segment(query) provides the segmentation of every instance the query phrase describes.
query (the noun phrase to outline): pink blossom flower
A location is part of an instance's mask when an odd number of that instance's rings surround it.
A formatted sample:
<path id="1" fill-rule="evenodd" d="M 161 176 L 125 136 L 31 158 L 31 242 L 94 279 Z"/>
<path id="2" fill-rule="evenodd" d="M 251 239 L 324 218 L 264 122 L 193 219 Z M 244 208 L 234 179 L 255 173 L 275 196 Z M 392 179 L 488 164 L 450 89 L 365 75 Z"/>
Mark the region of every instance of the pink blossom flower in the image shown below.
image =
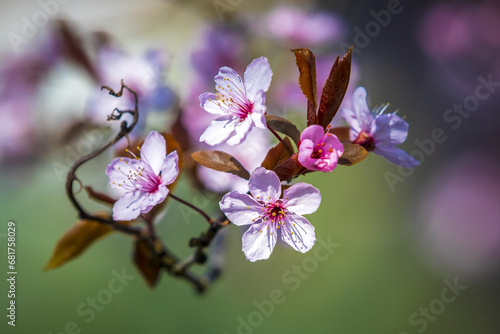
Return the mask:
<path id="1" fill-rule="evenodd" d="M 407 139 L 409 124 L 395 113 L 389 114 L 383 114 L 390 104 L 382 105 L 370 111 L 367 102 L 367 94 L 365 88 L 359 86 L 353 94 L 352 109 L 342 108 L 343 117 L 350 126 L 350 138 L 352 142 L 361 145 L 368 151 L 372 151 L 376 154 L 381 155 L 391 162 L 398 165 L 409 168 L 413 168 L 419 165 L 419 162 L 403 150 L 395 146 L 401 144 Z"/>
<path id="2" fill-rule="evenodd" d="M 164 201 L 169 192 L 167 185 L 173 183 L 179 173 L 178 164 L 178 155 L 176 151 L 166 155 L 166 142 L 163 136 L 156 131 L 152 131 L 145 140 L 140 150 L 140 159 L 131 153 L 133 158 L 120 157 L 113 160 L 106 170 L 111 186 L 117 189 L 121 189 L 125 192 L 114 205 L 113 210 L 113 218 L 116 220 L 128 221 L 136 218 L 142 213 L 147 213 L 156 205 Z"/>
<path id="3" fill-rule="evenodd" d="M 336 136 L 330 133 L 325 133 L 323 127 L 318 125 L 311 125 L 302 132 L 299 148 L 299 154 L 298 159 L 301 165 L 313 171 L 329 172 L 334 170 L 337 165 L 338 160 L 343 153 L 344 149 L 343 145 Z"/>
<path id="4" fill-rule="evenodd" d="M 273 250 L 278 238 L 285 242 L 298 251 L 304 253 L 311 249 L 316 241 L 314 227 L 301 215 L 314 213 L 319 207 L 321 200 L 320 191 L 308 184 L 302 183 L 296 184 L 285 190 L 280 200 L 281 186 L 278 175 L 259 166 L 252 174 L 249 181 L 249 187 L 251 195 L 232 192 L 225 195 L 220 203 L 220 208 L 231 222 L 237 226 L 250 225 L 249 229 L 244 233 L 242 241 L 242 249 L 249 261 L 255 261 L 269 258 Z"/>
<path id="5" fill-rule="evenodd" d="M 199 140 L 212 146 L 220 144 L 224 142 L 232 146 L 240 144 L 246 137 L 248 133 L 254 126 L 263 129 L 267 129 L 265 118 L 266 107 L 265 104 L 265 92 L 269 89 L 272 76 L 272 71 L 268 61 L 265 57 L 261 57 L 254 60 L 247 68 L 244 75 L 244 82 L 241 78 L 234 70 L 228 67 L 222 67 L 215 78 L 217 94 L 205 93 L 199 96 L 200 106 L 210 113 L 221 116 L 211 122 L 209 126 L 201 136 Z"/>

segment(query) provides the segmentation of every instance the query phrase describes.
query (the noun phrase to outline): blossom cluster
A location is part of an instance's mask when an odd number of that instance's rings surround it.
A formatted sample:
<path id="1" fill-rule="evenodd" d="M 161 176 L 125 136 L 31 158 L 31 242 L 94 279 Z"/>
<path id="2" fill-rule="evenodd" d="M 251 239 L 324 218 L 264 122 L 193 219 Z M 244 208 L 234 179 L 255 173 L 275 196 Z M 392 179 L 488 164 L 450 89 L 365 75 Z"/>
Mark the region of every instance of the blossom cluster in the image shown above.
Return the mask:
<path id="1" fill-rule="evenodd" d="M 243 78 L 231 67 L 222 67 L 214 79 L 216 92 L 207 92 L 199 95 L 200 108 L 217 117 L 200 136 L 199 140 L 209 146 L 224 144 L 234 147 L 243 144 L 251 131 L 271 132 L 280 142 L 268 152 L 261 166 L 249 172 L 231 155 L 222 151 L 207 150 L 194 152 L 192 156 L 200 165 L 223 172 L 229 172 L 247 180 L 247 192 L 232 191 L 225 194 L 219 204 L 224 215 L 233 225 L 249 227 L 243 235 L 242 250 L 249 261 L 268 259 L 279 239 L 297 251 L 304 253 L 313 247 L 316 239 L 314 226 L 303 216 L 317 211 L 321 202 L 320 190 L 306 183 L 293 183 L 297 177 L 314 172 L 332 172 L 339 164 L 348 166 L 360 162 L 371 152 L 381 155 L 391 162 L 406 167 L 415 167 L 419 163 L 398 146 L 404 142 L 408 134 L 408 122 L 394 113 L 385 113 L 389 105 L 383 105 L 370 110 L 367 103 L 366 88 L 360 87 L 355 90 L 349 107 L 341 107 L 342 101 L 329 93 L 328 82 L 325 86 L 320 106 L 316 112 L 316 97 L 309 93 L 316 90 L 301 87 L 311 106 L 308 110 L 307 127 L 302 131 L 285 119 L 267 114 L 266 93 L 270 87 L 273 74 L 268 58 L 261 57 L 252 61 L 246 69 Z M 122 197 L 114 204 L 113 215 L 114 220 L 133 220 L 142 214 L 146 214 L 169 196 L 169 185 L 173 183 L 179 174 L 178 152 L 167 153 L 166 142 L 163 136 L 157 132 L 151 132 L 140 149 L 140 158 L 131 152 L 132 157 L 118 157 L 106 168 L 111 186 L 122 191 Z M 334 127 L 330 125 L 337 111 L 332 105 L 336 106 L 349 127 Z M 336 64 L 350 71 L 350 59 L 353 54 L 349 53 Z M 308 49 L 294 50 L 297 58 L 312 54 Z M 347 84 L 339 82 L 345 94 Z M 296 152 L 289 138 L 295 141 Z M 287 135 L 283 139 L 277 132 Z"/>

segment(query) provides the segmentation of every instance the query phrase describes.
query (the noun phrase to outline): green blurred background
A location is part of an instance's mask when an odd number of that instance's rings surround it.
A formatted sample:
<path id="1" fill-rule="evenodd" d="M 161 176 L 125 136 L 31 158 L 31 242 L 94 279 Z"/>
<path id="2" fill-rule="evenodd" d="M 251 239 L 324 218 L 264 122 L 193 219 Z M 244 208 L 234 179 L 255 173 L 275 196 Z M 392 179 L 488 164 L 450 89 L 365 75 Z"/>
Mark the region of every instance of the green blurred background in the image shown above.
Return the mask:
<path id="1" fill-rule="evenodd" d="M 491 164 L 493 172 L 488 180 L 497 185 L 498 151 L 492 124 L 498 124 L 497 101 L 487 101 L 456 132 L 442 122 L 443 113 L 455 103 L 461 103 L 469 93 L 459 91 L 443 81 L 443 60 L 437 61 L 427 56 L 418 45 L 419 25 L 434 1 L 404 2 L 405 10 L 355 58 L 362 74 L 360 84 L 367 88 L 374 104 L 389 101 L 410 123 L 409 141 L 403 147 L 409 151 L 415 149 L 414 139 L 427 139 L 435 127 L 442 127 L 448 137 L 404 183 L 398 183 L 393 192 L 386 180 L 386 172 L 398 173 L 398 168 L 373 154 L 364 162 L 350 168 L 340 166 L 331 174 L 313 174 L 302 179 L 321 190 L 323 197 L 322 207 L 307 218 L 315 225 L 317 237 L 338 244 L 334 252 L 298 280 L 298 289 L 284 279 L 293 267 L 311 263 L 314 250 L 303 255 L 278 245 L 269 260 L 250 263 L 241 251 L 241 230 L 233 226 L 226 229 L 227 245 L 225 267 L 222 275 L 204 296 L 197 295 L 189 285 L 164 274 L 158 286 L 150 291 L 131 262 L 132 244 L 126 235 L 114 234 L 98 242 L 81 257 L 54 271 L 42 272 L 58 238 L 76 221 L 75 212 L 65 196 L 64 185 L 52 168 L 53 161 L 64 161 L 66 153 L 55 150 L 27 166 L 1 170 L 0 213 L 3 227 L 0 231 L 0 249 L 6 255 L 6 221 L 15 220 L 17 231 L 17 255 L 16 328 L 8 327 L 6 317 L 7 286 L 4 278 L 0 286 L 2 314 L 0 325 L 2 333 L 158 333 L 422 333 L 499 333 L 498 245 L 488 239 L 493 246 L 462 263 L 468 249 L 456 238 L 451 241 L 429 236 L 432 199 L 444 187 L 441 183 L 469 152 Z M 189 84 L 184 75 L 187 62 L 183 54 L 200 27 L 208 21 L 218 19 L 212 1 L 100 1 L 74 1 L 66 4 L 60 15 L 86 29 L 99 28 L 114 34 L 130 49 L 139 50 L 154 43 L 164 45 L 174 56 L 167 82 L 177 91 Z M 172 203 L 157 229 L 167 244 L 181 255 L 189 255 L 187 240 L 207 227 L 199 216 L 186 222 L 177 203 Z M 370 11 L 386 8 L 386 1 L 344 1 L 322 3 L 295 2 L 300 7 L 334 11 L 344 17 L 348 26 L 346 42 L 351 43 L 355 34 L 353 28 L 371 20 Z M 456 228 L 474 241 L 471 252 L 485 244 L 479 237 L 498 235 L 500 220 L 495 211 L 475 211 L 472 205 L 469 221 L 472 231 L 479 230 L 484 234 L 470 233 L 461 225 Z M 18 27 L 23 16 L 38 11 L 37 2 L 23 1 L 15 3 L 2 1 L 1 36 Z M 77 310 L 90 310 L 87 298 L 103 297 L 114 272 L 124 271 L 134 277 L 91 319 Z M 446 70 L 459 72 L 473 85 L 477 76 L 491 74 L 478 59 L 476 63 L 459 63 Z M 103 172 L 110 156 L 103 156 L 82 174 L 103 190 L 107 181 Z M 439 303 L 447 281 L 456 279 L 468 288 L 450 304 Z M 235 10 L 240 13 L 266 12 L 280 2 L 244 1 Z M 284 303 L 274 305 L 268 315 L 259 316 L 257 304 L 266 304 L 275 289 L 282 291 Z M 184 175 L 176 192 L 181 198 L 197 198 Z M 478 203 L 485 197 L 487 208 L 498 203 L 499 193 L 496 187 L 490 194 L 479 190 Z M 412 314 L 428 307 L 439 310 L 426 319 L 420 314 L 411 321 Z M 479 167 L 465 171 L 464 180 L 483 172 Z M 452 200 L 444 210 L 460 210 Z M 8 40 L 3 38 L 2 50 L 9 52 Z M 207 210 L 216 214 L 217 200 Z M 479 269 L 472 265 L 481 260 L 486 262 Z M 480 224 L 485 221 L 492 222 L 487 227 Z M 466 191 L 475 191 L 473 183 Z"/>

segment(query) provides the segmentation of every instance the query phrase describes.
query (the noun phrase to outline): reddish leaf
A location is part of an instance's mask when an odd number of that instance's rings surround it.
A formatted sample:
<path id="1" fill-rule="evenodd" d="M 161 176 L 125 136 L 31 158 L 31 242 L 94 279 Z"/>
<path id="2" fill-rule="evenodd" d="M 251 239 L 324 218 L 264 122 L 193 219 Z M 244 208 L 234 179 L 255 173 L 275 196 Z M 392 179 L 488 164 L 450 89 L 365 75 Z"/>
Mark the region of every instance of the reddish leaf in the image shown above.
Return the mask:
<path id="1" fill-rule="evenodd" d="M 297 146 L 300 140 L 300 132 L 294 124 L 287 120 L 283 118 L 277 116 L 269 115 L 265 115 L 267 126 L 278 132 L 282 133 L 288 136 L 295 142 Z"/>
<path id="2" fill-rule="evenodd" d="M 349 141 L 350 137 L 350 127 L 332 127 L 334 128 L 330 128 L 329 132 L 337 136 L 340 141 Z"/>
<path id="3" fill-rule="evenodd" d="M 344 146 L 344 154 L 340 157 L 338 162 L 340 165 L 351 166 L 364 160 L 369 154 L 362 146 L 348 142 L 342 142 Z"/>
<path id="4" fill-rule="evenodd" d="M 303 170 L 303 168 L 298 161 L 298 153 L 295 153 L 293 156 L 288 159 L 284 161 L 274 168 L 274 172 L 277 174 L 281 181 L 289 180 L 290 179 L 295 176 Z"/>
<path id="5" fill-rule="evenodd" d="M 317 106 L 317 89 L 315 56 L 310 50 L 303 48 L 291 50 L 294 52 L 297 66 L 299 70 L 299 84 L 302 91 L 308 100 L 307 117 L 307 125 L 317 124 L 317 116 L 316 112 Z"/>
<path id="6" fill-rule="evenodd" d="M 97 240 L 112 232 L 112 228 L 96 221 L 86 220 L 80 220 L 69 230 L 61 237 L 57 243 L 52 255 L 49 261 L 44 268 L 44 270 L 54 269 L 79 256 L 91 245 Z M 106 212 L 101 212 L 94 214 L 97 216 L 102 218 L 111 219 L 110 214 Z"/>
<path id="7" fill-rule="evenodd" d="M 335 116 L 342 102 L 348 87 L 350 77 L 352 57 L 352 46 L 343 57 L 341 60 L 338 56 L 333 66 L 323 89 L 318 114 L 318 124 L 326 128 Z"/>
<path id="8" fill-rule="evenodd" d="M 285 136 L 284 140 L 269 150 L 261 166 L 268 170 L 272 170 L 279 164 L 292 156 L 294 152 L 292 144 L 289 138 Z"/>
<path id="9" fill-rule="evenodd" d="M 134 262 L 148 285 L 152 289 L 158 282 L 161 266 L 161 262 L 159 258 L 153 253 L 148 245 L 144 240 L 140 239 L 135 242 L 135 247 L 133 257 Z"/>
<path id="10" fill-rule="evenodd" d="M 197 151 L 192 154 L 193 159 L 201 165 L 206 167 L 212 169 L 219 171 L 233 174 L 248 180 L 250 176 L 249 172 L 241 165 L 241 163 L 232 156 L 224 152 L 220 151 L 214 151 L 207 150 L 203 151 Z"/>

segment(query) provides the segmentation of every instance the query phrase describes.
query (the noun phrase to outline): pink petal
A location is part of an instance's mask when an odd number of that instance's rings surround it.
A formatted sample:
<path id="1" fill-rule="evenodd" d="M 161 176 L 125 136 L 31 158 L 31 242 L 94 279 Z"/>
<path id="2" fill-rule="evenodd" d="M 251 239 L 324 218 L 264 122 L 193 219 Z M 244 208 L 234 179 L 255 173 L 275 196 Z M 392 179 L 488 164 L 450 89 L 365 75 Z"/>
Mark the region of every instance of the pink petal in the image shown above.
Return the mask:
<path id="1" fill-rule="evenodd" d="M 252 121 L 251 119 L 247 117 L 246 119 L 240 122 L 236 123 L 235 127 L 234 128 L 235 131 L 231 137 L 227 140 L 227 144 L 231 146 L 235 146 L 240 144 L 246 137 L 250 131 L 252 127 Z"/>
<path id="2" fill-rule="evenodd" d="M 269 171 L 262 167 L 258 167 L 252 174 L 249 180 L 249 188 L 251 193 L 256 199 L 265 203 L 274 202 L 278 200 L 281 194 L 281 184 L 279 179 L 275 172 Z"/>
<path id="3" fill-rule="evenodd" d="M 230 137 L 234 130 L 236 121 L 234 117 L 229 115 L 220 117 L 212 121 L 209 126 L 201 136 L 200 138 L 200 142 L 204 142 L 212 146 L 220 144 Z"/>
<path id="4" fill-rule="evenodd" d="M 210 93 L 205 93 L 199 96 L 200 106 L 206 111 L 212 114 L 219 115 L 225 115 L 226 113 L 220 108 L 219 104 L 219 100 L 216 94 Z"/>
<path id="5" fill-rule="evenodd" d="M 230 95 L 232 90 L 233 92 L 240 91 L 244 94 L 245 92 L 245 87 L 241 78 L 236 71 L 231 68 L 227 67 L 222 67 L 219 71 L 218 75 L 214 78 L 216 85 L 216 90 L 220 93 L 227 94 L 225 95 Z"/>
<path id="6" fill-rule="evenodd" d="M 146 193 L 144 198 L 141 204 L 141 213 L 146 213 L 150 211 L 153 207 L 162 202 L 165 200 L 169 192 L 169 189 L 164 185 L 160 185 L 157 191 L 153 193 Z"/>
<path id="7" fill-rule="evenodd" d="M 275 228 L 271 227 L 267 230 L 268 225 L 267 222 L 260 221 L 250 226 L 250 227 L 244 234 L 242 238 L 242 249 L 246 256 L 246 258 L 252 262 L 269 258 L 273 250 L 277 240 L 277 234 Z"/>
<path id="8" fill-rule="evenodd" d="M 179 159 L 177 151 L 174 151 L 169 154 L 165 158 L 162 166 L 161 173 L 162 184 L 168 185 L 174 182 L 177 177 L 179 173 L 178 160 Z"/>
<path id="9" fill-rule="evenodd" d="M 234 224 L 238 226 L 253 224 L 255 220 L 258 220 L 260 215 L 261 215 L 263 206 L 256 201 L 250 196 L 246 194 L 241 194 L 237 192 L 233 191 L 225 195 L 220 203 L 220 208 L 224 213 L 229 220 Z"/>
<path id="10" fill-rule="evenodd" d="M 250 101 L 255 101 L 258 92 L 261 91 L 267 92 L 270 86 L 273 74 L 268 61 L 266 57 L 259 57 L 261 58 L 254 59 L 251 64 L 248 65 L 245 72 L 244 77 L 245 86 L 246 90 L 246 94 Z"/>
<path id="11" fill-rule="evenodd" d="M 146 138 L 141 148 L 141 159 L 148 163 L 156 175 L 158 175 L 162 167 L 166 154 L 166 142 L 163 136 L 156 131 L 152 131 Z"/>
<path id="12" fill-rule="evenodd" d="M 320 143 L 322 140 L 325 134 L 325 132 L 323 127 L 319 125 L 311 125 L 304 130 L 301 135 L 301 141 L 308 139 L 312 141 L 315 144 Z"/>
<path id="13" fill-rule="evenodd" d="M 402 149 L 393 146 L 387 145 L 377 145 L 373 153 L 381 155 L 391 162 L 397 165 L 407 168 L 413 168 L 418 166 L 421 163 L 415 159 Z"/>
<path id="14" fill-rule="evenodd" d="M 408 135 L 408 131 L 409 125 L 405 120 L 398 116 L 394 114 L 385 114 L 377 117 L 375 119 L 372 130 L 372 135 L 376 143 L 380 143 L 378 142 L 394 145 L 398 145 L 403 143 L 406 139 Z"/>
<path id="15" fill-rule="evenodd" d="M 265 115 L 262 113 L 253 112 L 250 116 L 253 122 L 257 128 L 263 129 L 267 129 L 267 124 L 265 119 Z"/>
<path id="16" fill-rule="evenodd" d="M 302 166 L 311 170 L 314 170 L 316 161 L 317 160 L 310 157 L 313 153 L 315 144 L 312 140 L 308 139 L 301 139 L 301 142 L 299 148 L 299 153 L 298 160 L 299 162 Z"/>
<path id="17" fill-rule="evenodd" d="M 109 179 L 110 184 L 112 188 L 119 189 L 123 189 L 124 182 L 128 182 L 128 175 L 132 174 L 138 170 L 138 167 L 144 167 L 144 162 L 135 159 L 127 158 L 116 158 L 107 166 L 106 173 Z"/>
<path id="18" fill-rule="evenodd" d="M 300 252 L 304 253 L 310 250 L 314 245 L 316 241 L 315 235 L 315 231 L 314 226 L 311 225 L 307 219 L 298 215 L 294 214 L 289 214 L 285 219 L 285 225 L 282 225 L 281 232 L 281 239 L 291 246 L 291 247 Z"/>
<path id="19" fill-rule="evenodd" d="M 284 200 L 283 205 L 290 211 L 299 215 L 310 214 L 314 212 L 318 209 L 321 202 L 321 195 L 318 189 L 308 184 L 304 183 L 298 183 L 293 185 L 289 188 L 285 190 L 283 196 Z"/>
<path id="20" fill-rule="evenodd" d="M 361 131 L 363 131 L 361 122 L 358 119 L 355 112 L 353 110 L 345 108 L 341 108 L 341 114 L 344 119 L 348 124 L 350 127 L 350 140 L 352 141 L 356 139 Z"/>
<path id="21" fill-rule="evenodd" d="M 365 87 L 358 87 L 353 94 L 353 107 L 356 117 L 357 121 L 361 124 L 361 129 L 366 131 L 370 130 L 372 122 L 375 121 L 368 106 L 367 99 L 367 93 Z"/>
<path id="22" fill-rule="evenodd" d="M 134 219 L 138 217 L 141 213 L 141 207 L 143 202 L 146 198 L 146 194 L 138 191 L 126 193 L 116 201 L 113 207 L 113 219 L 119 221 L 129 221 Z"/>

